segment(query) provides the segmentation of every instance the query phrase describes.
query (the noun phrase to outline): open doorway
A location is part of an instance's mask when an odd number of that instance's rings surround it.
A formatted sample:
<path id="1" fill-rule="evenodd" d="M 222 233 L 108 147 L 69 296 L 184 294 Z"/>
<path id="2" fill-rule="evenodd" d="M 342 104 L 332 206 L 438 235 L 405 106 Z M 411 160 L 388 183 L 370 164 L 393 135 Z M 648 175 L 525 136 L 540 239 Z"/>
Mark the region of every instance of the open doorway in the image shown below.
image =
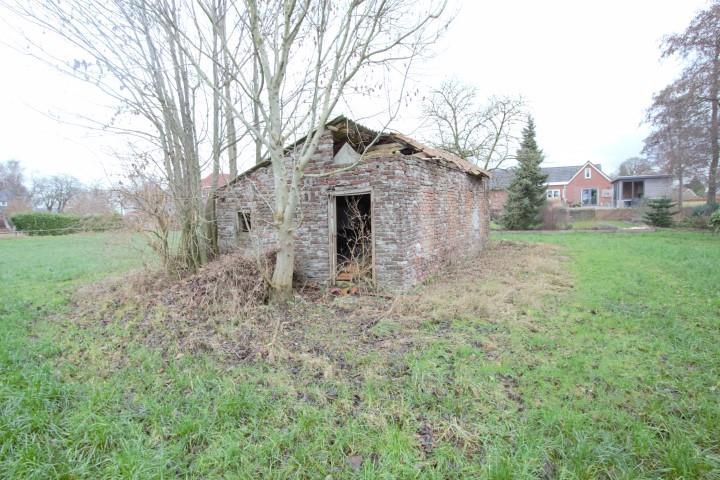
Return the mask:
<path id="1" fill-rule="evenodd" d="M 348 195 L 336 195 L 335 200 L 334 264 L 335 270 L 335 281 L 369 285 L 373 278 L 373 247 L 371 195 L 367 193 Z"/>

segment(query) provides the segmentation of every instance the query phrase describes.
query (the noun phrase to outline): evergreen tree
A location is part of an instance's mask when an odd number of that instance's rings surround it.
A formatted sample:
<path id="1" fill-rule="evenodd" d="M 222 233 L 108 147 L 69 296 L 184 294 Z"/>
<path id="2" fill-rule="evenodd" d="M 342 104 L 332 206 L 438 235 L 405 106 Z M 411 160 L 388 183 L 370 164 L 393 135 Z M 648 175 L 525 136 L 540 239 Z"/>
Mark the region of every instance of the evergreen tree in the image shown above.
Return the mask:
<path id="1" fill-rule="evenodd" d="M 521 146 L 517 153 L 518 164 L 513 181 L 508 188 L 508 195 L 501 221 L 502 225 L 508 230 L 520 230 L 531 229 L 540 224 L 540 212 L 546 201 L 546 188 L 544 184 L 547 178 L 542 172 L 540 166 L 544 158 L 542 151 L 538 148 L 534 121 L 530 116 L 527 126 L 523 131 L 523 137 Z"/>
<path id="2" fill-rule="evenodd" d="M 645 214 L 645 221 L 653 226 L 660 227 L 671 227 L 673 222 L 672 217 L 676 212 L 671 210 L 677 205 L 668 198 L 661 198 L 659 199 L 654 199 L 648 200 L 647 205 L 649 209 Z"/>

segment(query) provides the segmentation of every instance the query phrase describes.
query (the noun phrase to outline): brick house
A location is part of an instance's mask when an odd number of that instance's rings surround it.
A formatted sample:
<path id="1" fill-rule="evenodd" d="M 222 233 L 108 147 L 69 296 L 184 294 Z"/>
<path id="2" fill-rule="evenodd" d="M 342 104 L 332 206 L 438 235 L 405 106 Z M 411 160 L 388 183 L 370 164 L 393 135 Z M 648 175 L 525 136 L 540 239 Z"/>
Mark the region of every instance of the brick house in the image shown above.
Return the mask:
<path id="1" fill-rule="evenodd" d="M 612 180 L 602 172 L 600 165 L 588 162 L 580 166 L 543 168 L 543 171 L 548 174 L 547 187 L 547 195 L 548 201 L 559 202 L 565 205 L 583 207 L 596 206 L 609 207 L 613 206 L 613 193 Z"/>
<path id="2" fill-rule="evenodd" d="M 499 218 L 501 216 L 503 209 L 508 197 L 508 192 L 507 190 L 513 180 L 514 172 L 512 169 L 496 169 L 491 171 L 489 198 L 490 212 L 493 219 Z"/>
<path id="3" fill-rule="evenodd" d="M 551 204 L 556 204 L 565 206 L 588 207 L 598 206 L 603 207 L 613 207 L 613 189 L 612 180 L 604 173 L 599 165 L 587 162 L 582 165 L 571 166 L 549 167 L 542 168 L 543 173 L 547 174 L 546 189 L 547 200 Z M 499 178 L 491 183 L 491 191 L 490 195 L 492 208 L 501 210 L 507 198 L 507 190 L 514 174 L 512 169 L 494 170 L 492 175 Z"/>
<path id="4" fill-rule="evenodd" d="M 329 286 L 344 278 L 347 254 L 354 249 L 347 233 L 351 210 L 359 212 L 370 239 L 369 250 L 372 280 L 379 289 L 391 291 L 407 289 L 436 272 L 445 264 L 475 253 L 484 248 L 489 232 L 489 220 L 487 191 L 489 175 L 474 165 L 449 153 L 425 146 L 399 133 L 375 132 L 341 116 L 328 123 L 315 154 L 307 168 L 300 200 L 300 220 L 295 242 L 295 270 L 298 280 Z M 219 248 L 224 253 L 238 250 L 250 253 L 272 249 L 276 241 L 272 226 L 273 178 L 269 160 L 250 168 L 215 193 Z M 313 177 L 308 175 L 330 172 L 357 163 L 355 167 L 329 176 Z M 292 147 L 288 147 L 286 161 L 291 163 Z M 374 145 L 365 148 L 376 138 Z"/>
<path id="5" fill-rule="evenodd" d="M 201 179 L 201 194 L 204 199 L 208 197 L 213 187 L 217 186 L 219 187 L 224 185 L 228 183 L 231 179 L 230 175 L 226 173 L 219 173 L 218 176 L 217 183 L 216 183 L 214 174 L 211 173 L 205 177 Z"/>
<path id="6" fill-rule="evenodd" d="M 0 233 L 5 233 L 11 229 L 9 221 L 6 214 L 7 208 L 13 200 L 13 195 L 8 191 L 0 190 Z"/>

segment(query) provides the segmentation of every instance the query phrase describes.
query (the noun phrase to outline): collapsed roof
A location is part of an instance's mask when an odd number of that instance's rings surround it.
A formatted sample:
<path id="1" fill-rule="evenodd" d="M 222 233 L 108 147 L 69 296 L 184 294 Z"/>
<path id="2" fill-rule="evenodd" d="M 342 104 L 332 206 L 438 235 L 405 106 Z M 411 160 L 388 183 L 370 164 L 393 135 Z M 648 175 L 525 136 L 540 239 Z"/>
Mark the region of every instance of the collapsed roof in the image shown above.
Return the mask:
<path id="1" fill-rule="evenodd" d="M 377 132 L 343 116 L 338 116 L 327 123 L 326 128 L 332 133 L 334 141 L 333 155 L 336 155 L 345 144 L 349 144 L 356 152 L 366 159 L 392 155 L 401 155 L 412 156 L 430 161 L 438 161 L 449 167 L 476 177 L 490 177 L 489 173 L 466 160 L 449 152 L 425 145 L 412 138 L 397 132 Z M 244 176 L 258 169 L 270 165 L 270 160 L 266 159 L 247 170 L 228 183 L 233 183 Z M 303 144 L 305 136 L 285 148 L 286 152 L 290 152 L 295 148 Z"/>

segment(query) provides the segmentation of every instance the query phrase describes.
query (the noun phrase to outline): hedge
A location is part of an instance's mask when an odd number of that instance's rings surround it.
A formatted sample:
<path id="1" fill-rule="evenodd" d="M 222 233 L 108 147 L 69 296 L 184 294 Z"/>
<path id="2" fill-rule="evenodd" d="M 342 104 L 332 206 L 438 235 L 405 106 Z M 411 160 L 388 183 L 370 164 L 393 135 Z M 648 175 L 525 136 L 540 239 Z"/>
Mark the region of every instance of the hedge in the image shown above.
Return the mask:
<path id="1" fill-rule="evenodd" d="M 10 219 L 16 230 L 27 233 L 29 235 L 61 235 L 85 231 L 102 231 L 116 229 L 122 227 L 122 217 L 119 215 L 89 215 L 81 216 L 69 214 L 64 214 L 41 212 L 32 212 L 14 215 Z"/>

